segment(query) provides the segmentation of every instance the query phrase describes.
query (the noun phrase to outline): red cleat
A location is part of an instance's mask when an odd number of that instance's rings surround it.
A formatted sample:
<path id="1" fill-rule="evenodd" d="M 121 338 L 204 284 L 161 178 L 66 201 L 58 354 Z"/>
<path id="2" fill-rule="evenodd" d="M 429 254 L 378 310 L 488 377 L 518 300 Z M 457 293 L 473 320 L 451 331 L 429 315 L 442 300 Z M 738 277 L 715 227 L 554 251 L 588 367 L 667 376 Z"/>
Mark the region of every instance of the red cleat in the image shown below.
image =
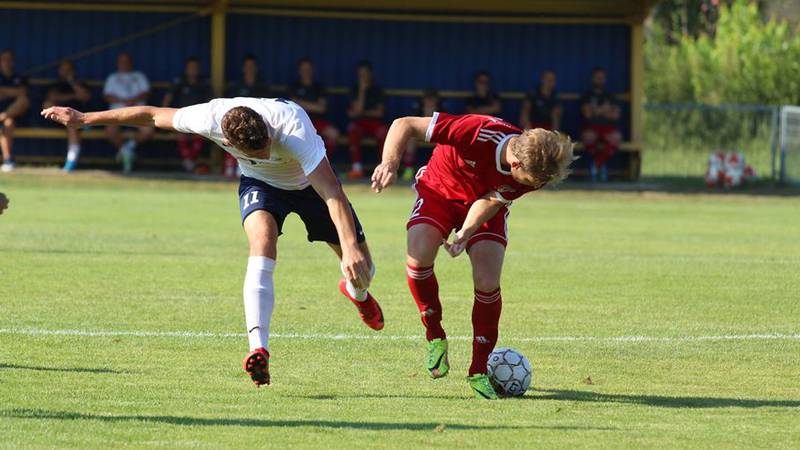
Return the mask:
<path id="1" fill-rule="evenodd" d="M 346 288 L 346 279 L 341 279 L 339 283 L 339 291 L 356 306 L 363 322 L 370 328 L 377 331 L 382 330 L 384 326 L 384 317 L 381 309 L 378 303 L 371 294 L 368 293 L 368 297 L 366 301 L 361 302 L 350 296 Z"/>
<path id="2" fill-rule="evenodd" d="M 263 347 L 250 352 L 245 358 L 243 362 L 243 367 L 257 387 L 270 384 L 269 363 L 269 352 Z"/>

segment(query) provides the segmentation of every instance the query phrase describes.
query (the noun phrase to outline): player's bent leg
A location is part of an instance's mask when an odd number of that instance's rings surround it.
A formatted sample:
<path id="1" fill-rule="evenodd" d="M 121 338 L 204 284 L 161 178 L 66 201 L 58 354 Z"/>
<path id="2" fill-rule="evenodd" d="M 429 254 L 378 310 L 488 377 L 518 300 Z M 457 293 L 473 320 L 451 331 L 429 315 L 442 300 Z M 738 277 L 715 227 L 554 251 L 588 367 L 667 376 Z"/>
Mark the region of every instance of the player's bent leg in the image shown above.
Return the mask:
<path id="1" fill-rule="evenodd" d="M 335 152 L 338 141 L 340 135 L 338 129 L 332 125 L 327 125 L 329 126 L 325 127 L 322 133 L 328 157 L 332 157 Z"/>
<path id="2" fill-rule="evenodd" d="M 355 121 L 351 122 L 348 128 L 348 141 L 352 167 L 348 174 L 348 178 L 359 178 L 363 177 L 363 168 L 361 160 L 361 144 L 364 132 L 360 119 Z"/>
<path id="3" fill-rule="evenodd" d="M 121 130 L 118 125 L 107 125 L 105 128 L 106 135 L 109 141 L 114 147 L 115 149 L 119 150 L 123 143 L 122 141 Z"/>
<path id="4" fill-rule="evenodd" d="M 439 288 L 437 279 L 434 272 L 434 262 L 443 237 L 440 229 L 428 223 L 417 223 L 408 228 L 407 282 L 412 295 L 420 312 L 420 318 L 426 330 L 428 356 L 426 366 L 429 373 L 433 378 L 440 378 L 446 376 L 449 371 L 448 346 L 445 332 L 441 325 L 442 315 L 442 307 L 439 297 Z"/>
<path id="5" fill-rule="evenodd" d="M 268 343 L 271 318 L 274 302 L 274 290 L 273 275 L 276 261 L 278 230 L 278 226 L 273 216 L 265 210 L 257 210 L 252 212 L 245 218 L 243 226 L 249 242 L 250 250 L 243 288 L 243 294 L 247 332 L 250 352 L 244 359 L 243 367 L 257 386 L 270 384 Z"/>
<path id="6" fill-rule="evenodd" d="M 494 240 L 485 239 L 475 242 L 469 249 L 469 255 L 473 269 L 474 299 L 472 315 L 473 333 L 474 334 L 472 360 L 469 370 L 468 381 L 476 397 L 491 399 L 496 398 L 494 391 L 486 388 L 491 386 L 486 378 L 488 357 L 493 350 L 498 340 L 499 321 L 502 308 L 502 299 L 500 287 L 500 280 L 505 250 L 504 245 Z"/>
<path id="7" fill-rule="evenodd" d="M 3 172 L 9 172 L 15 168 L 12 149 L 13 145 L 13 137 L 15 129 L 15 120 L 11 117 L 6 117 L 2 123 L 3 127 L 0 130 L 0 148 L 2 151 L 3 160 L 2 169 Z"/>
<path id="8" fill-rule="evenodd" d="M 80 133 L 78 128 L 70 128 L 67 129 L 68 139 L 68 144 L 66 160 L 63 168 L 64 172 L 71 172 L 76 168 L 80 152 Z"/>
<path id="9" fill-rule="evenodd" d="M 368 287 L 364 288 L 357 288 L 349 281 L 344 278 L 340 279 L 338 286 L 340 292 L 357 308 L 359 316 L 368 327 L 374 330 L 379 331 L 384 328 L 384 315 L 378 302 L 369 291 Z M 359 243 L 360 248 L 365 254 L 370 265 L 371 269 L 370 281 L 373 279 L 376 272 L 376 268 L 373 261 L 366 241 Z M 341 261 L 342 256 L 342 251 L 340 245 L 328 242 L 328 244 L 336 254 Z"/>

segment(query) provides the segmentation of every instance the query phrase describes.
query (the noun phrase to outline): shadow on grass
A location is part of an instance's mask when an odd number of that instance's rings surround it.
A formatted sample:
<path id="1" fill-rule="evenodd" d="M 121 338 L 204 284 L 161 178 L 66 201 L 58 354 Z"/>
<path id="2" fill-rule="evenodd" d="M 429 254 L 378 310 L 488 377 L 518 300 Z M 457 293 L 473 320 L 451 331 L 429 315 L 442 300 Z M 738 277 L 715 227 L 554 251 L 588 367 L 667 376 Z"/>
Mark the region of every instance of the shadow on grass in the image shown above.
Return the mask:
<path id="1" fill-rule="evenodd" d="M 279 419 L 225 418 L 208 418 L 183 416 L 117 415 L 103 415 L 58 411 L 51 411 L 36 409 L 12 409 L 0 411 L 0 417 L 28 419 L 59 420 L 83 420 L 116 423 L 136 422 L 159 423 L 186 426 L 237 426 L 241 427 L 278 428 L 312 427 L 332 429 L 387 430 L 432 431 L 441 429 L 450 430 L 475 430 L 488 431 L 493 430 L 536 429 L 563 430 L 591 430 L 614 431 L 618 428 L 581 427 L 577 426 L 498 425 L 479 425 L 433 422 L 415 422 L 411 423 L 393 422 L 346 421 L 336 420 L 297 419 L 293 420 Z"/>
<path id="2" fill-rule="evenodd" d="M 464 396 L 448 395 L 420 395 L 398 394 L 361 394 L 343 395 L 321 394 L 312 394 L 308 395 L 287 395 L 287 397 L 292 398 L 314 400 L 333 401 L 345 399 L 413 399 L 424 399 L 433 400 L 437 399 L 442 400 L 467 400 L 471 398 L 465 394 Z"/>
<path id="3" fill-rule="evenodd" d="M 706 397 L 691 397 L 648 395 L 610 394 L 587 391 L 548 389 L 533 389 L 539 395 L 522 397 L 526 399 L 540 401 L 552 400 L 567 401 L 634 404 L 670 408 L 746 408 L 779 407 L 800 408 L 800 400 L 777 400 L 745 399 Z"/>
<path id="4" fill-rule="evenodd" d="M 57 372 L 68 372 L 87 373 L 106 374 L 104 373 L 113 374 L 121 374 L 125 372 L 104 368 L 68 368 L 54 367 L 32 366 L 1 363 L 0 364 L 0 370 L 5 369 L 28 370 L 34 371 Z"/>
<path id="5" fill-rule="evenodd" d="M 554 190 L 575 191 L 637 192 L 654 192 L 658 193 L 691 194 L 716 195 L 720 196 L 735 195 L 790 197 L 800 196 L 800 187 L 787 185 L 778 185 L 769 180 L 758 179 L 741 187 L 729 190 L 718 188 L 707 188 L 703 177 L 653 176 L 645 176 L 636 181 L 616 181 L 605 183 L 592 183 L 585 179 L 572 177 Z"/>

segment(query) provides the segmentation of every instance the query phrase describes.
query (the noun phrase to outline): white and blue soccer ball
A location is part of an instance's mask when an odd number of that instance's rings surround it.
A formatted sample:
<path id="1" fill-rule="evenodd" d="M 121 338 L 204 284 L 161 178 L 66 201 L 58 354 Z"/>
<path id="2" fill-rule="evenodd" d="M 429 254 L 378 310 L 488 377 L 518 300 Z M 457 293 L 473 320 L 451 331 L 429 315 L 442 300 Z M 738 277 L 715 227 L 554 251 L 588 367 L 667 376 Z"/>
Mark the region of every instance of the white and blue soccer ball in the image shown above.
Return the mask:
<path id="1" fill-rule="evenodd" d="M 516 350 L 508 348 L 499 348 L 490 353 L 487 363 L 487 374 L 498 395 L 506 397 L 521 396 L 527 391 L 531 384 L 533 375 L 532 367 L 528 359 Z"/>

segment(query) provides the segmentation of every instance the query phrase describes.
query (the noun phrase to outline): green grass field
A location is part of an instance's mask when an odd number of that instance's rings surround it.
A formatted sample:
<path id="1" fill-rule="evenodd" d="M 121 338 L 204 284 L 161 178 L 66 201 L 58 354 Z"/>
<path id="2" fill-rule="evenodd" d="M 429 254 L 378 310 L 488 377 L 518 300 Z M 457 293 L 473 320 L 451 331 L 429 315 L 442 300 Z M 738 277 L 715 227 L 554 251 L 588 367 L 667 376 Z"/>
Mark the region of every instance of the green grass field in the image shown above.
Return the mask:
<path id="1" fill-rule="evenodd" d="M 11 206 L 0 218 L 0 448 L 445 448 L 729 448 L 800 448 L 800 200 L 789 197 L 562 191 L 533 194 L 514 204 L 504 276 L 504 308 L 499 345 L 517 348 L 533 361 L 535 386 L 524 398 L 489 402 L 471 399 L 464 379 L 469 357 L 471 289 L 467 259 L 439 259 L 437 268 L 445 310 L 445 325 L 452 337 L 451 376 L 434 382 L 424 374 L 424 339 L 415 306 L 407 291 L 404 268 L 405 223 L 413 193 L 401 186 L 378 196 L 357 185 L 347 188 L 365 226 L 379 269 L 374 289 L 388 319 L 384 332 L 374 333 L 360 323 L 352 306 L 337 294 L 338 265 L 326 245 L 308 245 L 299 218 L 289 218 L 279 245 L 271 388 L 256 389 L 239 367 L 246 349 L 240 293 L 247 247 L 239 222 L 235 184 L 124 178 L 86 173 L 73 177 L 25 172 L 0 177 L 0 189 L 11 197 Z"/>

